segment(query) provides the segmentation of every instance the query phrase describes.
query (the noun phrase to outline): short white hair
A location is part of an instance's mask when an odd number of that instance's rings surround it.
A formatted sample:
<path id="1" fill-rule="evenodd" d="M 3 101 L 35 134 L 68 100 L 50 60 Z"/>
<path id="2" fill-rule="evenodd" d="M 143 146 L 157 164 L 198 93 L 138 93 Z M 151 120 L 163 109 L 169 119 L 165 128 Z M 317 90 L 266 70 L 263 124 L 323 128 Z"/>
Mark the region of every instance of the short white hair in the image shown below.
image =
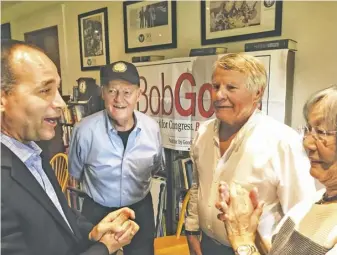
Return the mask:
<path id="1" fill-rule="evenodd" d="M 267 74 L 264 66 L 260 60 L 253 56 L 243 53 L 231 53 L 225 55 L 216 61 L 213 68 L 213 73 L 218 68 L 228 70 L 239 71 L 247 76 L 247 82 L 246 87 L 251 91 L 255 92 L 261 89 L 263 92 L 267 84 Z"/>

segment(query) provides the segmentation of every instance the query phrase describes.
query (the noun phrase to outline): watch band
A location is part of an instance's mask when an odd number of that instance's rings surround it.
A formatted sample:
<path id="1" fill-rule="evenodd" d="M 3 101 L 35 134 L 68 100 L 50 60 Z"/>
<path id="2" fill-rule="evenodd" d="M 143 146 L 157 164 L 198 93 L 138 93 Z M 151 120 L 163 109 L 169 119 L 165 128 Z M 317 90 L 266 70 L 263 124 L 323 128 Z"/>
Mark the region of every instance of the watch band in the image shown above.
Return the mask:
<path id="1" fill-rule="evenodd" d="M 200 235 L 200 231 L 191 231 L 185 230 L 184 233 L 185 231 L 185 235 Z"/>

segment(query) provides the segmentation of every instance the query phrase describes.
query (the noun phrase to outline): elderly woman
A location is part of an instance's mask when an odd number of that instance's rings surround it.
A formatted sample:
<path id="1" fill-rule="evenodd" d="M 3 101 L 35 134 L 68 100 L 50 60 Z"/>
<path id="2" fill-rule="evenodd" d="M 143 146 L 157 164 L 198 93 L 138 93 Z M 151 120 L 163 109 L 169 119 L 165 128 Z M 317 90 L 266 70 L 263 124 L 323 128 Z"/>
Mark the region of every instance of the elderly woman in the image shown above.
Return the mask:
<path id="1" fill-rule="evenodd" d="M 301 202 L 290 210 L 277 227 L 273 239 L 272 246 L 269 251 L 269 255 L 337 255 L 337 249 L 337 136 L 337 84 L 316 93 L 308 100 L 304 107 L 304 115 L 307 125 L 303 129 L 303 144 L 311 163 L 310 174 L 326 187 L 322 190 L 318 191 L 316 196 Z M 258 223 L 262 210 L 262 203 L 258 204 L 255 191 L 250 192 L 250 199 L 247 190 L 235 184 L 230 185 L 229 193 L 226 184 L 222 183 L 219 188 L 221 201 L 215 206 L 223 212 L 218 217 L 224 221 L 229 239 L 238 255 L 260 254 L 254 242 Z"/>
<path id="2" fill-rule="evenodd" d="M 296 131 L 266 115 L 258 109 L 267 83 L 266 71 L 262 63 L 255 57 L 244 54 L 226 54 L 215 63 L 212 75 L 212 89 L 211 96 L 216 118 L 204 122 L 200 127 L 191 146 L 191 157 L 193 161 L 194 184 L 192 186 L 187 218 L 185 224 L 186 232 L 192 254 L 213 255 L 235 254 L 217 218 L 218 211 L 213 207 L 218 198 L 217 189 L 220 181 L 233 182 L 248 182 L 259 188 L 262 198 L 266 204 L 259 228 L 263 239 L 270 242 L 274 228 L 283 215 L 293 206 L 306 197 L 310 197 L 315 194 L 314 180 L 309 173 L 310 164 L 302 145 L 300 137 Z M 198 236 L 202 231 L 202 238 L 200 243 Z"/>

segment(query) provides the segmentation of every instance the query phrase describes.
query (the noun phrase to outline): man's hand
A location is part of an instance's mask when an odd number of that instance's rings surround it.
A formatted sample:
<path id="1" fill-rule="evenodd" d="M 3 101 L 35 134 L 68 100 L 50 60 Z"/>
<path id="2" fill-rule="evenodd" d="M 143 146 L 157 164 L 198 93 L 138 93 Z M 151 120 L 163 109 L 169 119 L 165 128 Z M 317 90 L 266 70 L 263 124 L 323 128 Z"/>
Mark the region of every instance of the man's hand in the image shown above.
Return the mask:
<path id="1" fill-rule="evenodd" d="M 190 253 L 192 255 L 202 255 L 200 242 L 199 240 L 199 236 L 195 235 L 187 235 L 187 237 Z"/>
<path id="2" fill-rule="evenodd" d="M 122 234 L 128 230 L 130 222 L 129 219 L 135 219 L 135 215 L 134 211 L 128 208 L 122 208 L 118 210 L 110 213 L 97 224 L 92 230 L 89 234 L 89 240 L 95 241 L 99 241 L 105 233 L 109 232 L 114 234 L 118 233 L 122 233 Z"/>
<path id="3" fill-rule="evenodd" d="M 138 232 L 139 228 L 138 224 L 130 220 L 123 222 L 122 228 L 126 231 L 124 231 L 116 233 L 114 233 L 110 231 L 104 234 L 100 240 L 98 241 L 103 243 L 108 249 L 110 254 L 115 252 L 122 247 L 129 244 L 136 233 Z"/>

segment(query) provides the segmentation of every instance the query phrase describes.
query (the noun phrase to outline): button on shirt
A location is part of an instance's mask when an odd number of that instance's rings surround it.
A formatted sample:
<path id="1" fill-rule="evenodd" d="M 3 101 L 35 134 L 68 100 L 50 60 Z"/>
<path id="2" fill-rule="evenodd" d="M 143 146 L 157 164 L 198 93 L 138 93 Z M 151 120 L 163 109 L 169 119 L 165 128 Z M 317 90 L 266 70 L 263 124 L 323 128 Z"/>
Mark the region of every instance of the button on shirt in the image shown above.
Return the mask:
<path id="1" fill-rule="evenodd" d="M 42 151 L 40 147 L 34 142 L 30 142 L 26 144 L 24 144 L 2 133 L 1 134 L 1 142 L 7 147 L 23 162 L 46 193 L 57 209 L 71 230 L 72 230 L 68 221 L 64 213 L 60 203 L 54 189 L 42 167 L 42 160 L 40 156 Z"/>
<path id="2" fill-rule="evenodd" d="M 186 230 L 193 231 L 202 230 L 208 235 L 223 244 L 229 245 L 224 226 L 217 218 L 219 211 L 215 208 L 215 204 L 218 199 L 218 185 L 220 180 L 231 184 L 233 180 L 249 190 L 254 186 L 258 188 L 259 198 L 265 202 L 264 212 L 260 221 L 259 232 L 265 241 L 270 242 L 275 226 L 289 209 L 304 198 L 312 196 L 315 192 L 314 180 L 309 173 L 310 164 L 305 152 L 299 135 L 289 127 L 277 121 L 257 110 L 239 131 L 222 157 L 220 153 L 219 130 L 220 121 L 215 119 L 203 123 L 199 129 L 191 148 L 191 155 L 194 165 L 194 183 L 192 187 L 186 222 Z"/>
<path id="3" fill-rule="evenodd" d="M 155 120 L 148 116 L 135 110 L 134 115 L 136 123 L 135 127 L 130 133 L 125 150 L 122 140 L 117 131 L 113 126 L 105 109 L 87 117 L 82 120 L 74 128 L 70 145 L 69 156 L 69 171 L 72 176 L 82 181 L 84 191 L 96 202 L 107 207 L 119 207 L 131 205 L 139 201 L 145 197 L 150 190 L 151 179 L 153 174 L 164 169 L 163 156 L 163 151 L 159 126 Z"/>

